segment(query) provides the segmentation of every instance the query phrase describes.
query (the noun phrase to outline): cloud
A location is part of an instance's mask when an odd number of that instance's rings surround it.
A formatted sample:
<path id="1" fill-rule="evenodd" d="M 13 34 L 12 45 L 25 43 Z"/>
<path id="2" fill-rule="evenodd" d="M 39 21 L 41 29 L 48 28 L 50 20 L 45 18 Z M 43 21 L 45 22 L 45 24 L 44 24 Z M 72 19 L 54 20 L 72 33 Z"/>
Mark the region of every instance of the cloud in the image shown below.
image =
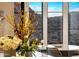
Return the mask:
<path id="1" fill-rule="evenodd" d="M 54 11 L 55 10 L 54 6 L 53 8 L 49 7 L 48 10 L 48 12 Z"/>
<path id="2" fill-rule="evenodd" d="M 71 12 L 74 11 L 79 11 L 79 8 L 74 9 L 70 10 Z"/>
<path id="3" fill-rule="evenodd" d="M 48 17 L 53 17 L 58 16 L 62 16 L 62 13 L 48 13 Z"/>
<path id="4" fill-rule="evenodd" d="M 36 6 L 30 6 L 31 9 L 35 11 L 41 11 L 41 7 L 39 6 L 40 7 Z"/>
<path id="5" fill-rule="evenodd" d="M 58 9 L 57 9 L 54 7 L 48 7 L 48 12 L 55 12 L 60 10 Z"/>

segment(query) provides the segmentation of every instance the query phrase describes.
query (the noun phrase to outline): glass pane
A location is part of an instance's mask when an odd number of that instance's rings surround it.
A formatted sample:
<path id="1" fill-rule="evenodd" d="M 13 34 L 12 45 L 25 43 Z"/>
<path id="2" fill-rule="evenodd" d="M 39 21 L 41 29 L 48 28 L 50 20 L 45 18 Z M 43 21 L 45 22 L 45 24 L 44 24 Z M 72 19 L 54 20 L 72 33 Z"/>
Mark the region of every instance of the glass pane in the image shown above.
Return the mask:
<path id="1" fill-rule="evenodd" d="M 69 44 L 72 45 L 79 45 L 79 2 L 70 2 L 69 5 Z"/>
<path id="2" fill-rule="evenodd" d="M 69 12 L 69 26 L 70 24 L 69 29 L 79 29 L 79 12 Z"/>
<path id="3" fill-rule="evenodd" d="M 42 11 L 42 3 L 40 2 L 29 2 L 29 4 L 30 8 L 34 11 Z"/>
<path id="4" fill-rule="evenodd" d="M 48 13 L 48 17 L 58 17 L 62 16 L 62 15 L 61 11 L 60 13 Z"/>
<path id="5" fill-rule="evenodd" d="M 32 18 L 32 21 L 35 22 L 34 20 L 38 20 L 38 25 L 36 27 L 36 32 L 32 34 L 34 35 L 30 36 L 33 38 L 31 39 L 36 38 L 40 40 L 44 39 L 42 38 L 43 36 L 43 25 L 42 12 L 42 3 L 40 2 L 30 2 L 29 5 L 29 13 L 33 15 L 29 18 Z"/>
<path id="6" fill-rule="evenodd" d="M 21 10 L 21 3 L 19 2 L 15 2 L 14 5 L 14 12 L 15 20 L 17 21 L 15 21 L 18 26 L 17 22 L 18 23 L 20 16 L 18 12 L 19 11 Z"/>
<path id="7" fill-rule="evenodd" d="M 72 45 L 79 45 L 79 30 L 75 29 L 77 30 L 69 30 L 70 34 L 69 32 L 69 44 Z"/>
<path id="8" fill-rule="evenodd" d="M 63 40 L 62 39 L 62 13 L 48 13 L 48 44 L 61 44 Z"/>
<path id="9" fill-rule="evenodd" d="M 14 5 L 14 10 L 15 14 L 17 12 L 21 9 L 21 3 L 19 2 L 15 2 Z"/>
<path id="10" fill-rule="evenodd" d="M 16 22 L 17 26 L 18 24 L 18 20 L 19 22 L 20 18 L 19 14 L 14 14 Z"/>
<path id="11" fill-rule="evenodd" d="M 62 12 L 62 2 L 48 2 L 48 12 L 52 12 L 53 10 L 53 12 L 58 11 Z"/>
<path id="12" fill-rule="evenodd" d="M 79 2 L 70 2 L 69 5 L 69 12 L 74 12 L 79 11 Z"/>

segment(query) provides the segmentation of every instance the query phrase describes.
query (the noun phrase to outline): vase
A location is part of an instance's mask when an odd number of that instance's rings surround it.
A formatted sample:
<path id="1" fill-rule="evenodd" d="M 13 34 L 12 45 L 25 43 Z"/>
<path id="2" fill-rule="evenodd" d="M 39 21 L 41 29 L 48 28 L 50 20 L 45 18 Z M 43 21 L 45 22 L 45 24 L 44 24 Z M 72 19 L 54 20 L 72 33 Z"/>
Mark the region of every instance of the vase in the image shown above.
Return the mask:
<path id="1" fill-rule="evenodd" d="M 16 56 L 16 50 L 12 49 L 8 49 L 10 50 L 4 50 L 4 57 L 9 57 Z"/>
<path id="2" fill-rule="evenodd" d="M 30 57 L 32 57 L 32 52 L 26 52 L 23 54 L 21 54 L 21 56 Z"/>
<path id="3" fill-rule="evenodd" d="M 32 52 L 26 52 L 25 55 L 27 57 L 32 57 Z"/>
<path id="4" fill-rule="evenodd" d="M 0 48 L 0 57 L 4 57 L 4 52 L 2 48 Z"/>

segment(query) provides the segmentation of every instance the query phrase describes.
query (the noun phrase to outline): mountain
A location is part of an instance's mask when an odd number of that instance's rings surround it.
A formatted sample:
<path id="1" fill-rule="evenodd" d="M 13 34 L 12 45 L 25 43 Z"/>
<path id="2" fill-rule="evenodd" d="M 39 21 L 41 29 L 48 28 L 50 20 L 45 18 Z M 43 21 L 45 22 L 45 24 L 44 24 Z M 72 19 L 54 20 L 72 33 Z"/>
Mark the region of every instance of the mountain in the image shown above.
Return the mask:
<path id="1" fill-rule="evenodd" d="M 69 35 L 69 44 L 79 45 L 79 11 L 76 11 L 69 13 L 69 32 L 70 30 Z"/>
<path id="2" fill-rule="evenodd" d="M 33 39 L 38 38 L 40 40 L 42 40 L 43 36 L 43 25 L 42 27 L 43 24 L 42 19 L 42 15 L 40 14 L 38 14 L 29 7 L 29 13 L 34 15 L 31 16 L 33 22 L 36 22 L 33 20 L 37 20 L 38 18 L 38 25 L 36 27 L 36 32 L 32 34 L 31 38 Z"/>
<path id="3" fill-rule="evenodd" d="M 63 30 L 62 25 L 63 27 L 62 23 L 63 25 L 63 19 L 62 18 L 64 17 L 60 16 L 55 16 L 57 17 L 48 17 L 48 44 L 54 44 L 59 43 L 63 43 L 63 37 L 62 39 L 63 34 L 62 36 L 63 31 L 62 33 Z M 70 30 L 69 35 L 69 44 L 72 44 L 79 45 L 79 36 L 78 31 L 79 33 L 79 12 L 73 12 L 69 13 L 69 32 Z M 42 14 L 36 14 L 38 13 L 34 14 L 39 17 L 39 21 L 37 22 L 39 22 L 37 28 L 37 29 L 33 36 L 35 38 L 36 37 L 41 40 L 43 39 L 43 30 L 42 32 L 43 28 L 42 25 L 43 27 L 43 23 Z M 30 7 L 30 12 L 35 12 L 31 9 Z"/>

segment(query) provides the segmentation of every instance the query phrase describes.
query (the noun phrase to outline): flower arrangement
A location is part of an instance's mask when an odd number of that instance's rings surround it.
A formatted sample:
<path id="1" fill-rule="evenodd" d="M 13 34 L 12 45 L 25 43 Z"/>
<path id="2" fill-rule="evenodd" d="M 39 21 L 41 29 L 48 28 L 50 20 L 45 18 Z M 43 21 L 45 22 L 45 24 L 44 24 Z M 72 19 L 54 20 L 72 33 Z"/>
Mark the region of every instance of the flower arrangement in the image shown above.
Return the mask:
<path id="1" fill-rule="evenodd" d="M 35 50 L 37 49 L 39 42 L 41 42 L 39 40 L 36 39 L 33 39 L 32 41 L 29 42 L 29 39 L 31 35 L 35 32 L 36 25 L 38 24 L 38 18 L 36 18 L 35 22 L 32 22 L 33 19 L 32 19 L 32 17 L 34 15 L 34 13 L 31 13 L 29 14 L 29 20 L 26 15 L 23 15 L 21 14 L 22 16 L 25 16 L 21 18 L 22 21 L 19 24 L 21 25 L 19 25 L 20 28 L 19 28 L 21 31 L 20 32 L 22 32 L 22 35 L 23 33 L 27 33 L 25 35 L 23 35 L 22 40 L 23 40 L 22 44 L 20 45 L 20 48 L 19 51 L 20 51 L 20 54 L 19 55 L 21 55 L 21 56 L 31 57 L 32 56 L 32 53 L 34 55 Z M 22 28 L 24 29 L 22 30 Z M 25 32 L 23 32 L 25 30 Z M 23 24 L 25 24 L 23 25 Z M 26 25 L 24 26 L 24 25 Z M 27 18 L 27 19 L 26 18 Z M 21 34 L 20 34 L 21 35 Z M 21 36 L 20 36 L 21 37 Z M 30 53 L 30 54 L 29 54 Z"/>
<path id="2" fill-rule="evenodd" d="M 29 14 L 29 16 L 30 18 L 28 19 L 27 14 L 22 14 L 24 12 L 20 10 L 20 11 L 17 12 L 19 13 L 19 19 L 18 19 L 18 23 L 16 24 L 16 20 L 14 19 L 15 18 L 15 16 L 7 15 L 7 16 L 5 16 L 5 18 L 13 26 L 14 32 L 15 33 L 15 36 L 13 37 L 12 36 L 9 36 L 9 37 L 2 37 L 0 38 L 0 47 L 4 48 L 5 50 L 11 49 L 12 48 L 12 49 L 16 49 L 19 46 L 19 48 L 18 51 L 21 51 L 19 52 L 19 55 L 22 55 L 22 56 L 27 56 L 28 58 L 29 54 L 27 54 L 31 52 L 31 54 L 34 54 L 35 50 L 37 49 L 39 42 L 37 39 L 34 39 L 31 42 L 29 42 L 29 39 L 32 34 L 33 33 L 35 32 L 36 25 L 38 24 L 38 18 L 36 18 L 36 20 L 34 22 L 32 22 L 32 17 L 34 15 L 34 13 L 31 14 Z M 21 42 L 22 42 L 22 43 Z M 29 42 L 29 43 L 28 43 Z M 21 44 L 20 43 L 21 43 Z M 20 45 L 19 45 L 20 44 Z"/>
<path id="3" fill-rule="evenodd" d="M 14 49 L 15 50 L 22 41 L 22 39 L 21 41 L 18 37 L 14 36 L 14 37 L 9 36 L 7 37 L 6 35 L 5 37 L 1 37 L 0 40 L 0 48 L 4 49 L 2 50 L 7 50 Z"/>

